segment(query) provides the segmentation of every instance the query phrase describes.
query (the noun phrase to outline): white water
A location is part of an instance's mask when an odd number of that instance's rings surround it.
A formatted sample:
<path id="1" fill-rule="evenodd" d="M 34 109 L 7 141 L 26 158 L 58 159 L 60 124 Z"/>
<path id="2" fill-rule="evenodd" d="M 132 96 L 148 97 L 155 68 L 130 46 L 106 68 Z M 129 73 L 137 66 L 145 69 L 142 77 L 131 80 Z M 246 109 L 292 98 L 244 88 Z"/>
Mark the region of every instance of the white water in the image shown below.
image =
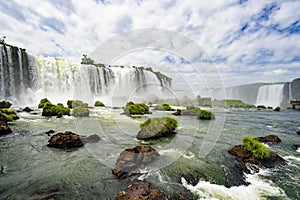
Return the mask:
<path id="1" fill-rule="evenodd" d="M 283 98 L 283 90 L 284 84 L 273 84 L 271 85 L 264 85 L 259 88 L 257 97 L 256 101 L 256 105 L 259 105 L 272 106 L 273 108 L 280 105 Z"/>
<path id="2" fill-rule="evenodd" d="M 182 178 L 182 182 L 184 187 L 185 187 L 195 194 L 196 194 L 202 199 L 216 199 L 214 200 L 223 199 L 244 200 L 246 199 L 257 200 L 267 196 L 277 196 L 280 198 L 286 198 L 286 194 L 284 192 L 281 188 L 277 187 L 270 181 L 265 181 L 260 177 L 267 175 L 266 171 L 260 169 L 260 173 L 252 175 L 246 175 L 246 179 L 250 184 L 247 186 L 238 186 L 227 188 L 224 186 L 210 183 L 205 181 L 200 181 L 196 186 L 188 185 L 184 178 Z"/>

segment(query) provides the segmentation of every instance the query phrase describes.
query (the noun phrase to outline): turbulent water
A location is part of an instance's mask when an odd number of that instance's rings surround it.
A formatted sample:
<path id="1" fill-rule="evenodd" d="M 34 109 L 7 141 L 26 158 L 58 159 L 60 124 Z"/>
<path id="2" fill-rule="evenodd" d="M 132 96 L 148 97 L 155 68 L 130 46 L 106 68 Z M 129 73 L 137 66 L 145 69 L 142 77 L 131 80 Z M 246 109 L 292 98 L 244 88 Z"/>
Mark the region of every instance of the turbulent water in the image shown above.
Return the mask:
<path id="1" fill-rule="evenodd" d="M 65 102 L 69 99 L 77 99 L 82 100 L 93 106 L 94 100 L 101 100 L 106 104 L 118 106 L 120 103 L 124 104 L 129 98 L 134 100 L 141 96 L 143 98 L 156 97 L 164 98 L 168 96 L 171 85 L 171 79 L 165 75 L 145 69 L 134 67 L 110 67 L 90 65 L 85 64 L 83 65 L 77 64 L 67 60 L 49 57 L 30 55 L 23 49 L 6 45 L 0 45 L 0 99 L 4 99 L 12 101 L 16 105 L 35 105 L 42 98 L 48 98 L 54 103 Z"/>
<path id="2" fill-rule="evenodd" d="M 211 133 L 217 139 L 215 144 L 211 144 L 212 149 L 204 155 L 200 150 L 204 143 L 210 143 L 212 139 L 209 135 L 210 121 L 200 121 L 193 117 L 186 116 L 176 117 L 179 123 L 176 135 L 172 137 L 150 142 L 139 142 L 135 137 L 139 129 L 137 125 L 148 117 L 167 116 L 172 114 L 168 112 L 154 111 L 152 115 L 147 115 L 142 118 L 130 118 L 121 114 L 122 109 L 96 108 L 90 110 L 92 116 L 84 118 L 65 117 L 61 118 L 47 118 L 40 116 L 41 109 L 37 111 L 39 115 L 34 115 L 23 112 L 19 114 L 21 118 L 10 125 L 14 133 L 0 138 L 0 199 L 40 199 L 49 193 L 56 195 L 57 199 L 113 199 L 118 192 L 126 188 L 131 181 L 130 179 L 118 180 L 112 175 L 111 170 L 115 163 L 118 156 L 124 149 L 133 147 L 140 144 L 151 144 L 161 155 L 156 168 L 150 169 L 150 173 L 141 177 L 154 184 L 154 186 L 170 194 L 177 190 L 182 185 L 202 199 L 300 199 L 300 157 L 299 150 L 293 148 L 293 144 L 300 144 L 300 137 L 295 133 L 300 127 L 299 123 L 300 111 L 283 111 L 279 112 L 250 110 L 227 110 L 225 123 L 220 135 Z M 243 137 L 250 135 L 254 137 L 267 135 L 270 134 L 278 135 L 283 141 L 278 144 L 268 144 L 269 148 L 277 153 L 288 161 L 288 165 L 274 169 L 263 169 L 257 174 L 247 176 L 248 186 L 226 187 L 226 177 L 229 172 L 230 161 L 227 150 L 236 144 L 240 144 Z M 50 137 L 44 133 L 50 129 L 61 131 L 70 130 L 83 135 L 97 134 L 103 139 L 96 143 L 88 143 L 83 148 L 71 150 L 54 149 L 46 146 Z M 188 185 L 184 180 L 180 180 L 178 174 L 198 170 L 209 177 L 209 181 L 201 181 L 195 186 Z M 217 120 L 224 110 L 215 110 Z M 48 192 L 44 192 L 47 188 Z"/>

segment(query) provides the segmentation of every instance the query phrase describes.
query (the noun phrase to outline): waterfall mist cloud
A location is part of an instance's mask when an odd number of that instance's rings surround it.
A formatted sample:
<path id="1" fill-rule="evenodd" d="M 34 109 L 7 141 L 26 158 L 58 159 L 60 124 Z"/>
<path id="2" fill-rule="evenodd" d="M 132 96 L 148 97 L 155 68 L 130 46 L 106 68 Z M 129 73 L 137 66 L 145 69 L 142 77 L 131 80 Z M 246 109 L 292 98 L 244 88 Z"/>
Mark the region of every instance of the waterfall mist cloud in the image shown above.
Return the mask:
<path id="1" fill-rule="evenodd" d="M 89 54 L 100 44 L 121 33 L 142 28 L 160 28 L 179 32 L 197 43 L 209 57 L 211 62 L 217 65 L 226 86 L 257 82 L 267 82 L 290 81 L 300 75 L 300 17 L 296 14 L 300 7 L 299 1 L 289 1 L 279 2 L 274 0 L 266 1 L 255 0 L 251 1 L 229 0 L 211 1 L 137 1 L 129 0 L 121 1 L 97 0 L 77 1 L 73 0 L 63 1 L 43 1 L 35 0 L 29 1 L 13 0 L 0 2 L 1 34 L 7 36 L 6 42 L 25 48 L 30 52 L 39 55 L 46 55 L 71 59 L 79 62 L 82 54 Z M 156 63 L 167 62 L 166 57 L 151 57 L 144 55 L 144 64 L 152 63 L 155 59 Z M 187 63 L 181 62 L 179 57 L 175 62 L 185 71 L 189 72 Z M 164 45 L 173 45 L 175 41 L 164 41 Z M 162 42 L 163 38 L 157 38 L 154 42 Z M 169 60 L 172 65 L 174 60 Z"/>

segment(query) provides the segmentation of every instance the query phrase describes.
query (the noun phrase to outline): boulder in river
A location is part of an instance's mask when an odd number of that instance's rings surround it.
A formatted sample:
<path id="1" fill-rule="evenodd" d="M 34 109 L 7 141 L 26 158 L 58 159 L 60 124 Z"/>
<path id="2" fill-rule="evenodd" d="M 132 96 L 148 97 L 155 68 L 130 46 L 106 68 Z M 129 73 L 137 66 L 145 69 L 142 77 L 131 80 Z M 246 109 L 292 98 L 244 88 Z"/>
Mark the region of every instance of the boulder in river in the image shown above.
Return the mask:
<path id="1" fill-rule="evenodd" d="M 194 186 L 197 185 L 200 180 L 207 181 L 209 180 L 207 176 L 197 171 L 191 171 L 193 172 L 184 173 L 186 174 L 181 174 L 180 177 L 185 179 L 187 183 Z"/>
<path id="2" fill-rule="evenodd" d="M 132 184 L 131 184 L 123 191 L 119 192 L 115 198 L 115 200 L 164 200 L 169 199 L 164 193 L 156 189 L 152 189 L 150 183 L 146 181 L 140 180 L 135 179 Z"/>
<path id="3" fill-rule="evenodd" d="M 299 135 L 300 135 L 300 128 L 296 133 Z"/>
<path id="4" fill-rule="evenodd" d="M 27 107 L 26 107 L 21 111 L 25 112 L 29 112 L 33 111 L 31 108 Z"/>
<path id="5" fill-rule="evenodd" d="M 173 114 L 172 112 L 173 115 L 178 116 L 182 115 L 181 110 L 182 109 L 177 109 Z"/>
<path id="6" fill-rule="evenodd" d="M 155 149 L 150 146 L 137 146 L 131 149 L 126 149 L 122 152 L 118 158 L 114 168 L 112 172 L 117 178 L 121 178 L 125 177 L 131 173 L 135 173 L 135 171 L 159 158 L 159 154 Z"/>
<path id="7" fill-rule="evenodd" d="M 94 134 L 93 135 L 87 136 L 81 136 L 81 139 L 84 144 L 87 143 L 94 143 L 100 141 L 101 139 L 98 135 Z"/>
<path id="8" fill-rule="evenodd" d="M 0 136 L 5 135 L 11 133 L 12 133 L 12 131 L 8 125 L 7 124 L 7 120 L 5 116 L 0 112 Z"/>
<path id="9" fill-rule="evenodd" d="M 52 136 L 48 142 L 49 142 L 48 147 L 61 148 L 76 148 L 84 146 L 83 142 L 81 140 L 80 136 L 70 131 L 66 131 L 63 133 L 58 133 Z"/>
<path id="10" fill-rule="evenodd" d="M 281 142 L 281 140 L 278 136 L 274 135 L 268 135 L 264 137 L 260 137 L 254 138 L 257 140 L 264 143 L 277 143 Z"/>

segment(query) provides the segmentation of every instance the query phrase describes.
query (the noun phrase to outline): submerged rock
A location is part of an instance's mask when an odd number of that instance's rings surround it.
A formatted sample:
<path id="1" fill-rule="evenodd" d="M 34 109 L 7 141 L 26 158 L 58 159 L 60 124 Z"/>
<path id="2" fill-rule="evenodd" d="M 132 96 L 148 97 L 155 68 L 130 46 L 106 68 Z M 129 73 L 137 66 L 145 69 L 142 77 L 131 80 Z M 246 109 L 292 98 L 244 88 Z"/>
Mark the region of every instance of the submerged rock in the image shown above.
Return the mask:
<path id="1" fill-rule="evenodd" d="M 200 180 L 207 181 L 209 180 L 207 176 L 197 171 L 192 171 L 194 172 L 190 172 L 185 174 L 180 175 L 180 177 L 185 179 L 187 183 L 194 186 L 197 185 Z"/>
<path id="2" fill-rule="evenodd" d="M 264 143 L 270 143 L 268 142 L 273 143 L 277 143 L 281 142 L 281 140 L 278 136 L 274 135 L 269 135 L 264 137 L 260 137 L 254 138 L 257 140 Z"/>
<path id="3" fill-rule="evenodd" d="M 131 149 L 125 149 L 125 151 L 121 152 L 120 156 L 119 156 L 115 165 L 115 167 L 112 171 L 112 172 L 117 178 L 121 178 L 125 177 L 136 170 L 150 163 L 159 158 L 159 154 L 155 149 L 150 146 L 137 146 Z"/>
<path id="4" fill-rule="evenodd" d="M 92 143 L 100 141 L 101 139 L 98 135 L 94 134 L 93 135 L 87 136 L 82 136 L 81 139 L 84 144 L 87 143 Z"/>
<path id="5" fill-rule="evenodd" d="M 45 134 L 48 134 L 46 135 L 51 136 L 54 132 L 55 134 L 55 131 L 51 129 L 51 130 L 45 132 Z"/>
<path id="6" fill-rule="evenodd" d="M 83 142 L 81 140 L 80 136 L 70 131 L 66 131 L 63 133 L 58 133 L 52 136 L 48 142 L 49 142 L 48 147 L 61 148 L 75 148 L 84 146 Z"/>
<path id="7" fill-rule="evenodd" d="M 31 194 L 29 200 L 55 200 L 56 198 L 57 197 L 62 195 L 63 191 L 61 186 L 53 186 L 53 187 L 42 189 Z"/>
<path id="8" fill-rule="evenodd" d="M 160 190 L 154 189 L 151 188 L 151 184 L 150 183 L 146 181 L 140 180 L 135 179 L 132 184 L 131 184 L 123 191 L 119 192 L 115 198 L 115 200 L 165 200 L 169 199 L 167 195 L 166 195 L 162 192 Z"/>
<path id="9" fill-rule="evenodd" d="M 299 135 L 300 135 L 300 131 L 299 129 L 296 133 Z"/>

